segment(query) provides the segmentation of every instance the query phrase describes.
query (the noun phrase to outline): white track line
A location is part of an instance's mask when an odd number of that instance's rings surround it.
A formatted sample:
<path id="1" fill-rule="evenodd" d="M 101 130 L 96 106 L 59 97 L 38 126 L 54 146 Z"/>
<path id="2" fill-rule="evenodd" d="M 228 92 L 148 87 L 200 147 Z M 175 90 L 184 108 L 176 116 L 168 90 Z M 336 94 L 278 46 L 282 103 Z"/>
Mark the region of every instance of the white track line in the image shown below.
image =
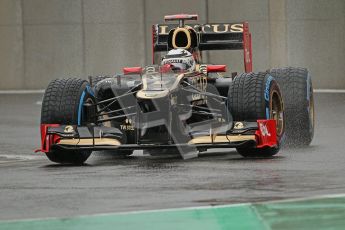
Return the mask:
<path id="1" fill-rule="evenodd" d="M 41 90 L 0 90 L 0 94 L 41 94 L 45 92 L 45 90 L 43 89 L 39 89 Z"/>
<path id="2" fill-rule="evenodd" d="M 345 93 L 345 89 L 314 89 L 313 91 L 316 93 Z"/>
<path id="3" fill-rule="evenodd" d="M 81 218 L 97 216 L 102 216 L 121 215 L 136 214 L 147 213 L 166 212 L 173 211 L 196 210 L 200 210 L 212 208 L 220 208 L 237 207 L 248 206 L 258 204 L 270 204 L 301 201 L 315 200 L 327 198 L 332 198 L 345 197 L 345 194 L 331 194 L 327 195 L 322 195 L 306 197 L 286 199 L 267 201 L 256 202 L 248 203 L 241 203 L 221 205 L 210 205 L 190 207 L 163 209 L 146 210 L 136 211 L 119 212 L 99 213 L 87 215 L 80 215 L 69 217 L 73 219 L 76 218 Z M 4 220 L 0 220 L 1 223 L 12 222 L 34 221 L 39 220 L 49 220 L 62 219 L 65 217 L 47 217 L 43 218 L 36 218 L 20 219 Z"/>
<path id="4" fill-rule="evenodd" d="M 77 218 L 96 217 L 103 216 L 122 215 L 139 214 L 146 213 L 167 212 L 174 211 L 195 210 L 200 210 L 212 208 L 240 207 L 249 205 L 252 203 L 237 203 L 239 204 L 218 205 L 210 205 L 191 207 L 176 208 L 164 209 L 143 210 L 137 211 L 117 212 L 101 213 L 92 214 L 86 215 L 80 215 L 69 217 L 52 217 L 36 218 L 20 219 L 0 220 L 0 223 L 14 222 L 35 221 L 48 220 L 52 220 L 68 218 L 74 219 Z"/>
<path id="5" fill-rule="evenodd" d="M 0 158 L 4 158 L 10 160 L 32 160 L 41 159 L 43 158 L 39 155 L 18 155 L 12 154 L 14 155 L 10 154 L 0 154 Z"/>
<path id="6" fill-rule="evenodd" d="M 334 194 L 318 195 L 306 197 L 294 198 L 287 199 L 283 199 L 279 200 L 280 199 L 268 201 L 256 202 L 251 203 L 253 204 L 257 204 L 255 203 L 263 204 L 261 203 L 266 204 L 283 203 L 294 202 L 305 201 L 312 200 L 316 200 L 328 198 L 338 198 L 345 197 L 345 194 L 343 193 L 339 193 L 341 194 Z"/>
<path id="7" fill-rule="evenodd" d="M 276 203 L 295 202 L 301 201 L 316 200 L 328 198 L 332 198 L 345 197 L 345 194 L 329 194 L 327 195 L 322 195 L 306 197 L 297 198 L 285 199 L 280 199 L 268 201 L 264 201 L 248 203 L 236 203 L 232 204 L 216 205 L 207 205 L 203 206 L 187 207 L 177 208 L 159 209 L 147 210 L 133 211 L 121 212 L 103 213 L 87 215 L 82 215 L 77 217 L 103 216 L 114 215 L 120 215 L 137 214 L 146 213 L 167 212 L 174 211 L 195 210 L 200 210 L 212 208 L 226 208 L 237 207 L 248 206 L 258 204 L 274 204 Z"/>

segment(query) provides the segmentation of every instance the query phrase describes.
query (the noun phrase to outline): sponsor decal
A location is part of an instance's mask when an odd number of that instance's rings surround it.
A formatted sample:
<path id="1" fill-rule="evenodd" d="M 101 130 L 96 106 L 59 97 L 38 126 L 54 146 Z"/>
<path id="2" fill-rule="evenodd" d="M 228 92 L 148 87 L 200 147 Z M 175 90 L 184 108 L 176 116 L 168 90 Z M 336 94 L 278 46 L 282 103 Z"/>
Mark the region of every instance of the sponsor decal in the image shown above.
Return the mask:
<path id="1" fill-rule="evenodd" d="M 134 125 L 133 127 L 132 120 L 130 119 L 126 119 L 124 124 L 120 125 L 121 130 L 133 131 L 134 129 Z"/>
<path id="2" fill-rule="evenodd" d="M 167 35 L 169 31 L 168 30 L 168 26 L 166 25 L 160 25 L 159 28 L 159 30 L 158 34 L 161 35 Z"/>
<path id="3" fill-rule="evenodd" d="M 270 132 L 269 132 L 267 127 L 266 124 L 260 123 L 259 122 L 259 127 L 262 134 L 262 136 L 271 136 Z"/>
<path id="4" fill-rule="evenodd" d="M 217 120 L 219 121 L 217 122 L 225 122 L 225 119 L 221 117 L 220 116 Z"/>
<path id="5" fill-rule="evenodd" d="M 176 63 L 186 63 L 184 60 L 180 59 L 165 59 L 162 61 L 162 65 Z"/>
<path id="6" fill-rule="evenodd" d="M 154 66 L 149 66 L 147 67 L 146 68 L 146 72 L 148 73 L 152 73 L 156 71 Z"/>
<path id="7" fill-rule="evenodd" d="M 102 83 L 108 84 L 112 84 L 113 80 L 112 82 L 112 79 L 106 79 L 102 80 Z"/>
<path id="8" fill-rule="evenodd" d="M 236 122 L 234 126 L 234 129 L 243 129 L 244 128 L 244 124 L 241 122 Z"/>
<path id="9" fill-rule="evenodd" d="M 190 84 L 194 86 L 193 87 L 197 88 L 198 90 L 202 92 L 206 92 L 207 86 L 207 77 L 205 76 L 196 76 L 189 78 Z"/>
<path id="10" fill-rule="evenodd" d="M 202 99 L 198 100 L 196 100 L 191 103 L 193 105 L 200 106 L 198 105 L 203 105 L 207 104 L 207 98 L 205 99 L 200 100 Z"/>
<path id="11" fill-rule="evenodd" d="M 266 82 L 265 88 L 265 92 L 264 96 L 266 101 L 269 101 L 270 97 L 270 86 L 271 82 L 273 79 L 273 77 L 271 76 L 269 76 Z"/>
<path id="12" fill-rule="evenodd" d="M 207 75 L 207 65 L 203 64 L 200 64 L 199 67 L 199 71 L 204 74 Z"/>
<path id="13" fill-rule="evenodd" d="M 220 33 L 225 33 L 229 32 L 234 33 L 242 33 L 243 31 L 243 24 L 232 24 L 225 23 L 221 24 L 209 24 L 201 25 L 201 30 L 205 33 L 209 32 Z"/>
<path id="14" fill-rule="evenodd" d="M 65 133 L 73 133 L 74 131 L 74 130 L 73 126 L 69 125 L 67 125 L 66 127 L 65 125 L 64 132 Z"/>
<path id="15" fill-rule="evenodd" d="M 192 94 L 192 99 L 193 101 L 202 99 L 202 96 L 204 95 L 198 94 Z"/>
<path id="16" fill-rule="evenodd" d="M 195 76 L 188 79 L 191 85 L 201 92 L 202 93 L 193 93 L 191 96 L 191 98 L 193 102 L 192 104 L 195 105 L 207 104 L 207 95 L 202 94 L 205 92 L 206 92 L 207 86 L 207 77 L 205 76 Z M 197 101 L 199 102 L 196 102 Z"/>
<path id="17" fill-rule="evenodd" d="M 191 57 L 190 59 L 188 58 L 167 58 L 162 61 L 162 65 L 170 64 L 174 65 L 172 64 L 185 64 L 185 69 L 187 69 L 193 66 L 194 63 L 192 62 L 194 61 Z"/>
<path id="18" fill-rule="evenodd" d="M 200 29 L 203 33 L 243 33 L 243 24 L 239 23 L 235 24 L 225 23 L 220 23 L 218 24 L 214 24 L 194 25 L 185 25 L 195 29 L 198 30 Z M 176 26 L 176 25 L 171 24 L 173 25 L 159 25 L 158 28 L 158 34 L 161 35 L 168 35 L 170 30 L 177 27 Z"/>

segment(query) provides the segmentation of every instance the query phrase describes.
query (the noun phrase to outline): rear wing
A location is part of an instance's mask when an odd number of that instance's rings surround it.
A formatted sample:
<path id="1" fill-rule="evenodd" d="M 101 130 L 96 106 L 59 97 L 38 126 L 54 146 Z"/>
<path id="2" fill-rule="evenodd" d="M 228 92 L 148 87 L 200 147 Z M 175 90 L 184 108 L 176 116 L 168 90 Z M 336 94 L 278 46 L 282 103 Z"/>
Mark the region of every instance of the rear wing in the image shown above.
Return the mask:
<path id="1" fill-rule="evenodd" d="M 242 23 L 220 23 L 204 24 L 200 25 L 196 24 L 189 24 L 185 26 L 190 27 L 196 31 L 198 38 L 198 46 L 197 46 L 200 51 L 213 50 L 244 50 L 244 64 L 246 72 L 252 72 L 252 54 L 251 37 L 247 21 Z M 168 45 L 169 33 L 172 29 L 176 28 L 180 25 L 174 24 L 156 24 L 152 26 L 152 42 L 153 58 L 157 52 L 167 51 L 171 48 Z"/>

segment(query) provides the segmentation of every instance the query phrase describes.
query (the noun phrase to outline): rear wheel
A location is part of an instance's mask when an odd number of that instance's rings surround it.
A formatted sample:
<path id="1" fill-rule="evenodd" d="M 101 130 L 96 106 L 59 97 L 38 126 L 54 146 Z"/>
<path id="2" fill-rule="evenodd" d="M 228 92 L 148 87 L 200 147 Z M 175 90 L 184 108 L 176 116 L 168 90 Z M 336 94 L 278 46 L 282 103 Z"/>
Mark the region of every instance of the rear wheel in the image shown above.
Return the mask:
<path id="1" fill-rule="evenodd" d="M 43 99 L 41 113 L 41 124 L 51 124 L 74 125 L 81 125 L 86 119 L 86 115 L 83 111 L 83 103 L 87 101 L 92 101 L 93 99 L 88 90 L 89 85 L 87 81 L 80 79 L 68 78 L 70 79 L 59 79 L 51 81 L 46 90 Z M 46 153 L 47 156 L 51 161 L 59 163 L 82 164 L 87 160 L 91 153 L 91 151 L 77 150 L 72 151 L 56 149 L 52 149 L 51 151 Z"/>
<path id="2" fill-rule="evenodd" d="M 254 148 L 237 148 L 238 153 L 245 157 L 269 157 L 278 153 L 285 128 L 284 113 L 284 109 L 282 97 L 278 84 L 273 77 L 266 73 L 244 73 L 235 77 L 229 89 L 229 105 L 234 121 L 256 121 L 259 119 L 275 119 L 277 126 L 277 137 L 278 143 L 276 147 Z"/>
<path id="3" fill-rule="evenodd" d="M 286 145 L 294 147 L 302 146 L 306 146 L 310 144 L 314 135 L 314 103 L 312 82 L 308 70 L 304 68 L 300 68 L 286 67 L 288 68 L 274 69 L 270 70 L 269 72 L 278 82 L 282 92 L 284 100 L 286 119 Z"/>

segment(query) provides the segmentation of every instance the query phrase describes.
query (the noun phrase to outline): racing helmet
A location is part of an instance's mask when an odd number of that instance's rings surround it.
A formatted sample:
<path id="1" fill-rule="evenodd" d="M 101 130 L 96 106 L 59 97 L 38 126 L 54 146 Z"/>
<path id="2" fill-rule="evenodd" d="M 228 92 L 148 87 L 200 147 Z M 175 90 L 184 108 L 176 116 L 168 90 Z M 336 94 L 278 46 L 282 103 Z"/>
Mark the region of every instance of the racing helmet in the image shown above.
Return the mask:
<path id="1" fill-rule="evenodd" d="M 173 49 L 168 52 L 165 57 L 163 57 L 161 64 L 162 65 L 170 64 L 173 65 L 173 69 L 181 70 L 192 71 L 195 69 L 196 62 L 195 62 L 194 58 L 190 52 L 186 50 L 178 48 L 179 49 Z"/>

